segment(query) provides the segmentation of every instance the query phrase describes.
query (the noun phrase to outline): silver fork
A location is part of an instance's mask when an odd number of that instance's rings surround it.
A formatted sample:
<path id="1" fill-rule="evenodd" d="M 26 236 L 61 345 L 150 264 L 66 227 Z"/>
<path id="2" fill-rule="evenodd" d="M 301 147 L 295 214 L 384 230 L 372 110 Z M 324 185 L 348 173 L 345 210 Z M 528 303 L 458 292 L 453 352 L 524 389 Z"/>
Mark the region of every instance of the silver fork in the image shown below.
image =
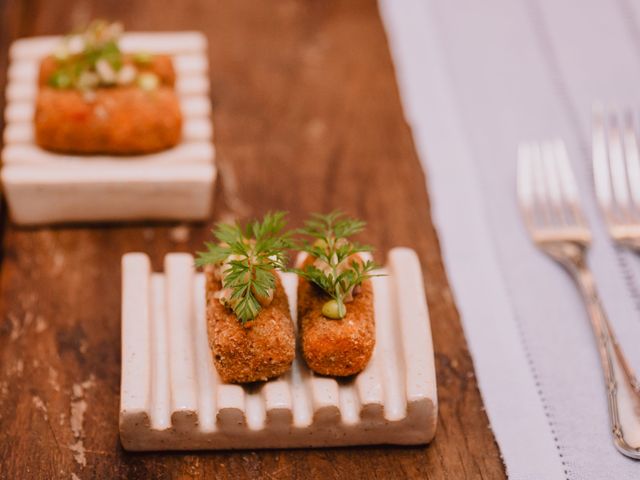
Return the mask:
<path id="1" fill-rule="evenodd" d="M 640 161 L 634 116 L 632 110 L 623 113 L 607 112 L 601 105 L 596 105 L 593 110 L 592 139 L 592 155 L 595 187 L 598 200 L 611 236 L 616 242 L 640 252 Z"/>
<path id="2" fill-rule="evenodd" d="M 583 296 L 597 343 L 607 389 L 611 429 L 615 446 L 622 454 L 640 460 L 640 386 L 624 356 L 606 316 L 597 292 L 593 276 L 586 262 L 586 251 L 591 242 L 591 235 L 579 203 L 577 186 L 571 170 L 566 149 L 562 141 L 521 144 L 518 153 L 518 198 L 525 222 L 535 244 L 564 267 L 571 275 Z"/>

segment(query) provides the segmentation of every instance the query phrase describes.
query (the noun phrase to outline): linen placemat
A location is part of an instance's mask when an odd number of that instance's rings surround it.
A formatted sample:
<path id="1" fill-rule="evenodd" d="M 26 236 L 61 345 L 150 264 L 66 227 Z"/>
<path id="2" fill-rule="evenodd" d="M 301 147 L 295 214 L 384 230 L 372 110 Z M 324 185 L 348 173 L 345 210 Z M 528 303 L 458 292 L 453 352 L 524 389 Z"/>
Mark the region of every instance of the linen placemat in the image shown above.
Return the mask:
<path id="1" fill-rule="evenodd" d="M 474 363 L 482 396 L 510 478 L 517 479 L 640 479 L 640 464 L 617 453 L 611 440 L 605 390 L 597 351 L 583 303 L 567 274 L 532 244 L 522 223 L 515 198 L 516 151 L 519 141 L 564 138 L 578 182 L 583 205 L 595 239 L 589 257 L 607 313 L 633 367 L 640 373 L 640 260 L 636 255 L 611 244 L 595 203 L 590 158 L 590 116 L 593 101 L 640 107 L 640 4 L 622 0 L 486 0 L 380 0 L 380 9 L 389 40 L 404 108 L 424 170 L 447 270 Z"/>

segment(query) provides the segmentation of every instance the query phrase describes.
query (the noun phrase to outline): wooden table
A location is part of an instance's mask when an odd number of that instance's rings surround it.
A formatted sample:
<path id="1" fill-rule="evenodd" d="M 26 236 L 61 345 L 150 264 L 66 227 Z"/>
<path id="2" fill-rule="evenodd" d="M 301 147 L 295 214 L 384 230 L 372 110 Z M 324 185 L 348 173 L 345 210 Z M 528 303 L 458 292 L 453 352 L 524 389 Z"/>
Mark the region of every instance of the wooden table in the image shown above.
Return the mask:
<path id="1" fill-rule="evenodd" d="M 221 173 L 212 220 L 261 215 L 269 209 L 289 209 L 292 225 L 299 225 L 308 212 L 340 208 L 369 221 L 370 242 L 377 247 L 379 260 L 391 246 L 406 245 L 417 250 L 422 260 L 435 344 L 440 410 L 438 432 L 431 446 L 410 448 L 378 447 L 284 451 L 136 454 L 124 452 L 118 438 L 120 363 L 120 257 L 128 251 L 148 251 L 157 270 L 166 252 L 196 250 L 207 236 L 210 225 L 141 224 L 30 229 L 15 228 L 7 221 L 3 230 L 0 296 L 0 477 L 9 479 L 46 478 L 360 478 L 499 479 L 506 475 L 482 405 L 472 366 L 442 262 L 422 172 L 409 129 L 403 117 L 389 51 L 375 1 L 177 1 L 93 2 L 72 1 L 40 2 L 0 1 L 0 70 L 4 86 L 8 43 L 21 36 L 62 33 L 94 17 L 121 18 L 130 30 L 197 29 L 209 37 L 216 145 Z"/>

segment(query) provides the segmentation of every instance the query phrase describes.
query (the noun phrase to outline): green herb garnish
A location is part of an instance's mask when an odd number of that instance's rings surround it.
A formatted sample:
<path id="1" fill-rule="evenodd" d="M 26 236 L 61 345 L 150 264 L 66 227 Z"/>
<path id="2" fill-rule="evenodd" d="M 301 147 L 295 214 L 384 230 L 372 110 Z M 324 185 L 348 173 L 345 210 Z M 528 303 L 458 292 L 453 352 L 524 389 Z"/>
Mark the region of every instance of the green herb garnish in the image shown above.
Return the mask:
<path id="1" fill-rule="evenodd" d="M 127 61 L 118 44 L 122 31 L 122 26 L 118 23 L 110 23 L 103 20 L 95 20 L 83 32 L 66 35 L 53 54 L 57 68 L 48 79 L 48 84 L 56 88 L 63 89 L 73 88 L 85 91 L 98 87 L 107 87 L 117 85 L 131 85 L 138 76 L 138 71 L 135 65 L 149 65 L 153 58 L 150 54 L 144 53 L 134 54 L 131 60 Z M 149 85 L 148 80 L 144 85 Z"/>
<path id="2" fill-rule="evenodd" d="M 71 87 L 72 83 L 72 76 L 68 72 L 63 69 L 59 69 L 53 73 L 49 79 L 49 85 L 50 85 L 56 88 L 63 89 Z"/>
<path id="3" fill-rule="evenodd" d="M 287 261 L 286 251 L 291 245 L 289 233 L 281 233 L 286 224 L 284 212 L 267 213 L 262 221 L 254 221 L 247 224 L 244 228 L 239 224 L 218 223 L 213 231 L 216 242 L 206 242 L 207 251 L 197 253 L 196 266 L 214 265 L 221 269 L 222 285 L 224 289 L 229 289 L 230 295 L 224 299 L 224 303 L 229 306 L 243 324 L 255 318 L 262 308 L 260 300 L 272 297 L 276 284 L 275 269 L 285 269 Z"/>
<path id="4" fill-rule="evenodd" d="M 313 214 L 311 218 L 299 232 L 314 239 L 313 243 L 308 242 L 298 247 L 314 258 L 315 262 L 302 268 L 294 270 L 297 274 L 316 285 L 333 299 L 323 304 L 322 313 L 327 317 L 337 319 L 343 318 L 346 314 L 345 302 L 351 298 L 355 288 L 360 286 L 365 280 L 374 276 L 370 272 L 379 267 L 371 260 L 359 261 L 352 257 L 359 253 L 372 251 L 372 247 L 351 241 L 347 238 L 364 230 L 366 223 L 356 219 L 346 217 L 339 210 L 326 215 Z"/>

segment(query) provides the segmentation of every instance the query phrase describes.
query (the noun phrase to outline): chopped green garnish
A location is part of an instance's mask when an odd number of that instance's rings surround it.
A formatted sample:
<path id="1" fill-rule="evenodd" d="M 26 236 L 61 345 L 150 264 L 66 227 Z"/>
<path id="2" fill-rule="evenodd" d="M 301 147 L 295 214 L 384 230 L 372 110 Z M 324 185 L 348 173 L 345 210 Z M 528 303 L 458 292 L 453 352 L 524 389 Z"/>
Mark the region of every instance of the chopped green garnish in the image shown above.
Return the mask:
<path id="1" fill-rule="evenodd" d="M 72 77 L 68 73 L 63 70 L 58 70 L 53 73 L 49 79 L 49 85 L 50 85 L 56 88 L 64 89 L 69 88 L 72 84 Z"/>
<path id="2" fill-rule="evenodd" d="M 119 85 L 128 85 L 136 83 L 145 90 L 154 90 L 159 84 L 159 78 L 151 73 L 139 75 L 135 64 L 148 64 L 152 58 L 148 53 L 135 54 L 132 61 L 125 63 L 125 57 L 118 44 L 123 27 L 118 23 L 109 23 L 102 20 L 95 20 L 85 31 L 68 35 L 56 48 L 53 54 L 57 64 L 57 68 L 48 80 L 49 85 L 59 89 L 74 88 L 85 91 L 90 83 L 92 88 Z M 134 69 L 121 76 L 120 72 L 125 68 Z"/>

